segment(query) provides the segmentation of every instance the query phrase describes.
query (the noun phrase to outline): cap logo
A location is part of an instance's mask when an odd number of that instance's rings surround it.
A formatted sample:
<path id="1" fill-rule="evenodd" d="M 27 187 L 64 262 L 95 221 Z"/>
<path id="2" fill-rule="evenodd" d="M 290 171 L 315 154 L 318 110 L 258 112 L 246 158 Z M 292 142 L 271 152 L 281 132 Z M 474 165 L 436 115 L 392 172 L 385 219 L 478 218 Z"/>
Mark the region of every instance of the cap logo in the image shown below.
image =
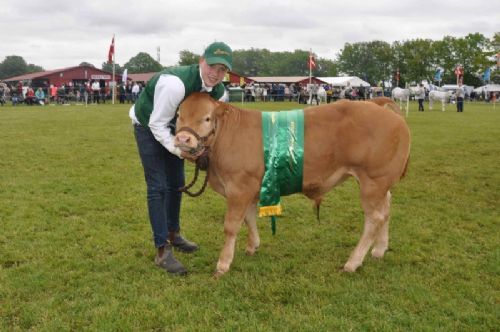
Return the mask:
<path id="1" fill-rule="evenodd" d="M 225 55 L 229 56 L 230 54 L 226 51 L 220 50 L 222 49 L 218 49 L 213 52 L 216 55 Z"/>

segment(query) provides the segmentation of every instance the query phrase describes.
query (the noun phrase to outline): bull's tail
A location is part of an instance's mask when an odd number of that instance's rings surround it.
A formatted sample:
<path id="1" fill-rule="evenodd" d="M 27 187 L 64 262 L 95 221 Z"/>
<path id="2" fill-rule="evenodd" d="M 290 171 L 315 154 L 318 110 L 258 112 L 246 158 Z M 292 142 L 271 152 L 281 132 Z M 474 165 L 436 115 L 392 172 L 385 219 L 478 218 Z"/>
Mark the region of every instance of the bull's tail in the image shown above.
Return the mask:
<path id="1" fill-rule="evenodd" d="M 400 179 L 404 178 L 406 176 L 408 169 L 409 162 L 410 158 L 410 155 L 408 155 L 403 171 L 400 177 Z"/>
<path id="2" fill-rule="evenodd" d="M 320 199 L 315 199 L 314 204 L 314 208 L 316 215 L 318 223 L 320 222 L 320 205 L 322 200 Z"/>

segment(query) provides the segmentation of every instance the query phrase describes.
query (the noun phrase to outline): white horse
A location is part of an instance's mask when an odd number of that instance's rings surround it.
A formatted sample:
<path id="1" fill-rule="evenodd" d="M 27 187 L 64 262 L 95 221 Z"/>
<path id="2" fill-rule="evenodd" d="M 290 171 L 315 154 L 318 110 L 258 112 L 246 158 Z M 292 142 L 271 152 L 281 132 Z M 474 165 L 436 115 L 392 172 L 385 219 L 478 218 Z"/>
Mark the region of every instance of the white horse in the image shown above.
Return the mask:
<path id="1" fill-rule="evenodd" d="M 453 92 L 449 91 L 442 91 L 434 90 L 429 92 L 429 109 L 432 110 L 434 101 L 441 101 L 442 106 L 442 110 L 444 113 L 446 103 L 448 102 Z"/>
<path id="2" fill-rule="evenodd" d="M 406 116 L 408 116 L 409 108 L 409 104 L 410 90 L 408 89 L 404 89 L 397 87 L 392 90 L 392 97 L 395 101 L 399 101 L 399 105 L 402 110 L 402 103 L 406 101 Z"/>
<path id="3" fill-rule="evenodd" d="M 320 86 L 318 89 L 317 96 L 318 94 L 318 98 L 320 101 L 320 103 L 326 103 L 327 99 L 327 95 L 326 91 L 323 86 Z"/>

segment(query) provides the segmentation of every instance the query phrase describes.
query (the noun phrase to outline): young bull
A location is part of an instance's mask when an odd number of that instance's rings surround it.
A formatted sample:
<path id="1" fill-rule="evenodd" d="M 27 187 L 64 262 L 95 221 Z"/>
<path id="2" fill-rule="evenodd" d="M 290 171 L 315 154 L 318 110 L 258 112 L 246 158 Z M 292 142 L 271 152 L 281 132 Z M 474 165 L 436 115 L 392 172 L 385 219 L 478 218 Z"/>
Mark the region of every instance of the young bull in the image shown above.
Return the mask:
<path id="1" fill-rule="evenodd" d="M 354 176 L 360 182 L 361 202 L 365 217 L 364 229 L 360 240 L 344 266 L 344 271 L 353 272 L 361 265 L 368 250 L 373 246 L 372 257 L 382 258 L 388 248 L 389 232 L 390 189 L 405 174 L 410 152 L 410 133 L 404 118 L 390 110 L 371 102 L 355 102 L 345 101 L 304 109 L 304 146 L 302 192 L 318 206 L 327 192 L 350 176 Z M 265 170 L 262 133 L 262 113 L 240 109 L 229 104 L 215 101 L 206 94 L 198 93 L 190 96 L 179 106 L 175 144 L 184 151 L 190 151 L 197 156 L 208 150 L 209 161 L 208 172 L 210 187 L 227 199 L 227 209 L 224 221 L 225 242 L 218 260 L 215 276 L 219 277 L 228 271 L 233 260 L 236 237 L 244 220 L 249 229 L 246 253 L 253 255 L 260 244 L 256 223 L 259 194 Z"/>

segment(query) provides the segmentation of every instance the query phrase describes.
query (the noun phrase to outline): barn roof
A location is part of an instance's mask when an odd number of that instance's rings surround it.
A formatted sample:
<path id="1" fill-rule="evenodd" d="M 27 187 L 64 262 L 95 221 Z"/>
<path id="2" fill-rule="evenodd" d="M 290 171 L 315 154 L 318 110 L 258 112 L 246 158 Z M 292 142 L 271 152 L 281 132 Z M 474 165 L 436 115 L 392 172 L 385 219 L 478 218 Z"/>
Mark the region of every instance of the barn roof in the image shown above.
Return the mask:
<path id="1" fill-rule="evenodd" d="M 28 80 L 32 80 L 40 78 L 45 78 L 50 75 L 58 73 L 66 72 L 78 68 L 87 68 L 91 70 L 108 74 L 112 74 L 108 72 L 90 65 L 84 65 L 80 66 L 75 66 L 57 69 L 45 71 L 30 73 L 12 77 L 2 79 L 2 81 L 7 82 L 21 81 Z M 120 73 L 115 76 L 121 77 Z"/>

